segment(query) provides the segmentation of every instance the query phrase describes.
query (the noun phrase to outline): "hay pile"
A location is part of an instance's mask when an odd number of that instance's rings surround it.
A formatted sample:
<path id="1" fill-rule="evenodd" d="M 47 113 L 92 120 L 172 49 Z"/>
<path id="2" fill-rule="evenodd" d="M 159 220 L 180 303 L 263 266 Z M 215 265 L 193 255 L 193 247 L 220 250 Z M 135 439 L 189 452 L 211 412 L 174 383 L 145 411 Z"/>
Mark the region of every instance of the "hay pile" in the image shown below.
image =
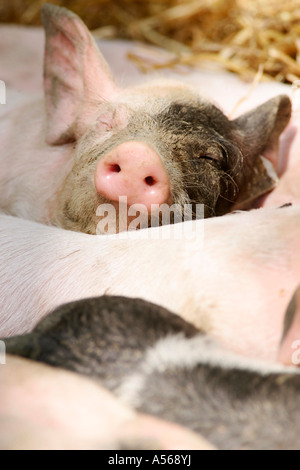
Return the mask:
<path id="1" fill-rule="evenodd" d="M 133 57 L 143 69 L 182 64 L 197 67 L 203 67 L 207 61 L 212 61 L 250 81 L 260 71 L 263 77 L 290 83 L 300 78 L 300 0 L 127 0 L 53 0 L 52 3 L 66 7 L 79 14 L 91 30 L 95 30 L 98 37 L 114 37 L 135 39 L 163 47 L 172 53 L 171 59 L 162 64 L 152 57 L 148 61 Z M 39 13 L 43 0 L 0 0 L 0 21 L 35 25 L 40 24 Z"/>

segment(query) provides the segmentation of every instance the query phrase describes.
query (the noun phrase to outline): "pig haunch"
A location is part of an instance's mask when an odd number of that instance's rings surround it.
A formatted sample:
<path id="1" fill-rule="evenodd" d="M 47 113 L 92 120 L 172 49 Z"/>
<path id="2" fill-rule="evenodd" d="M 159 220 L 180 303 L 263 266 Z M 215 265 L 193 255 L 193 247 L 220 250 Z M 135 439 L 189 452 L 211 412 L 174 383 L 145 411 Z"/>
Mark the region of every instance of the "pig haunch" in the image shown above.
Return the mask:
<path id="1" fill-rule="evenodd" d="M 200 97 L 198 91 L 192 87 L 177 81 L 159 80 L 127 88 L 119 87 L 84 23 L 71 11 L 46 3 L 42 8 L 42 19 L 46 36 L 44 62 L 44 88 L 45 110 L 43 100 L 28 104 L 8 114 L 6 119 L 18 119 L 18 127 L 24 136 L 21 148 L 14 135 L 4 132 L 0 158 L 2 199 L 0 208 L 7 213 L 60 226 L 67 229 L 96 234 L 99 220 L 98 207 L 108 203 L 115 209 L 104 219 L 107 223 L 101 226 L 100 233 L 120 231 L 119 224 L 112 221 L 119 216 L 119 197 L 127 197 L 128 210 L 134 204 L 142 205 L 145 216 L 149 216 L 154 203 L 158 222 L 164 223 L 158 207 L 175 205 L 180 212 L 189 203 L 193 219 L 197 216 L 196 205 L 203 204 L 205 217 L 223 214 L 244 203 L 251 204 L 254 200 L 274 187 L 275 182 L 262 163 L 261 155 L 265 154 L 275 168 L 279 136 L 288 124 L 291 114 L 291 102 L 287 96 L 281 95 L 231 121 L 215 105 Z M 150 224 L 149 217 L 145 217 L 145 226 Z"/>
<path id="2" fill-rule="evenodd" d="M 40 323 L 31 334 L 6 340 L 8 353 L 22 356 L 54 366 L 64 368 L 94 378 L 131 406 L 141 411 L 181 424 L 201 434 L 220 449 L 299 449 L 299 430 L 300 416 L 297 398 L 300 390 L 300 377 L 297 369 L 291 369 L 242 359 L 219 346 L 209 337 L 184 320 L 159 306 L 137 299 L 104 296 L 99 298 L 87 299 L 62 306 Z"/>

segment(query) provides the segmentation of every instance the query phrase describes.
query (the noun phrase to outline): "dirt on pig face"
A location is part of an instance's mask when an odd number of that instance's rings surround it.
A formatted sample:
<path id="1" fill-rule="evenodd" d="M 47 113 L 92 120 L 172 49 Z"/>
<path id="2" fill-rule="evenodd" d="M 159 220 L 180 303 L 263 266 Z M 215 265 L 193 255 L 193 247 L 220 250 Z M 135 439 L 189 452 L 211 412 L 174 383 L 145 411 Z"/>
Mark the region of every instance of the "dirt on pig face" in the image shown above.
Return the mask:
<path id="1" fill-rule="evenodd" d="M 99 205 L 112 203 L 96 192 L 94 181 L 95 171 L 98 161 L 120 143 L 134 141 L 143 142 L 151 146 L 158 154 L 167 172 L 170 183 L 171 203 L 184 210 L 184 204 L 191 204 L 193 218 L 196 218 L 196 204 L 204 204 L 204 217 L 218 216 L 228 212 L 236 200 L 242 185 L 250 171 L 245 160 L 243 145 L 239 130 L 235 126 L 217 107 L 187 89 L 168 84 L 164 86 L 152 86 L 153 94 L 144 91 L 142 86 L 139 95 L 136 89 L 131 96 L 128 92 L 116 103 L 109 102 L 95 104 L 98 108 L 98 116 L 92 128 L 85 133 L 75 146 L 74 166 L 59 197 L 57 217 L 56 223 L 63 228 L 95 234 L 99 218 L 96 211 Z M 148 226 L 152 222 L 148 216 Z M 118 222 L 118 206 L 116 212 Z"/>

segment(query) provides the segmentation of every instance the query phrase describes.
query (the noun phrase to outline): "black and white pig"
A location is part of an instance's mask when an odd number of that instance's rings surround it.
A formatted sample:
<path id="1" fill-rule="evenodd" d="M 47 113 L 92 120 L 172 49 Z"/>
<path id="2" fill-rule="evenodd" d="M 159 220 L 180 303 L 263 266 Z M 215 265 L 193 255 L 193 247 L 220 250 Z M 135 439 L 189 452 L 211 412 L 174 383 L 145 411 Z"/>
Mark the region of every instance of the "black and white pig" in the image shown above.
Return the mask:
<path id="1" fill-rule="evenodd" d="M 299 449 L 300 413 L 298 403 L 300 388 L 300 370 L 243 358 L 223 348 L 208 335 L 204 334 L 188 322 L 157 305 L 138 299 L 105 296 L 97 298 L 87 299 L 62 306 L 46 318 L 30 334 L 5 340 L 8 353 L 76 372 L 93 378 L 112 391 L 128 405 L 140 412 L 150 414 L 181 425 L 199 433 L 219 449 Z M 299 330 L 300 318 L 299 289 L 288 319 L 285 335 L 293 329 Z"/>

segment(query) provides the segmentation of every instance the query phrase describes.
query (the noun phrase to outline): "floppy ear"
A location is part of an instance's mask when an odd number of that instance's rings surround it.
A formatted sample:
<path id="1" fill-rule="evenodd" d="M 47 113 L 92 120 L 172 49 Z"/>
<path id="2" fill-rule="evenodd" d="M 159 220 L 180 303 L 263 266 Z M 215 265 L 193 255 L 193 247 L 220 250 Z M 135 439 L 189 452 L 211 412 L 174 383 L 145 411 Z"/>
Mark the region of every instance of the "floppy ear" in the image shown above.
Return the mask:
<path id="1" fill-rule="evenodd" d="M 244 165 L 246 178 L 245 183 L 242 187 L 238 198 L 234 206 L 234 210 L 251 208 L 255 200 L 272 190 L 277 185 L 278 179 L 277 173 L 278 167 L 278 159 L 279 137 L 289 122 L 291 115 L 291 102 L 288 96 L 284 95 L 279 95 L 232 121 L 242 146 L 245 157 Z"/>
<path id="2" fill-rule="evenodd" d="M 87 28 L 78 16 L 66 9 L 50 4 L 43 4 L 41 11 L 41 17 L 45 30 L 46 37 L 44 63 L 44 88 L 47 118 L 47 135 L 46 139 L 48 144 L 63 144 L 75 140 L 83 134 L 90 123 L 94 120 L 97 109 L 97 102 L 111 99 L 118 93 L 118 89 L 111 74 L 109 67 L 100 53 L 94 40 Z"/>
<path id="3" fill-rule="evenodd" d="M 289 97 L 285 95 L 279 95 L 232 121 L 234 125 L 238 130 L 241 136 L 245 146 L 246 156 L 250 164 L 258 156 L 262 154 L 270 160 L 277 171 L 277 155 L 279 144 L 279 137 L 287 125 L 291 117 L 292 106 Z"/>
<path id="4" fill-rule="evenodd" d="M 281 342 L 278 353 L 278 361 L 286 365 L 300 365 L 300 287 L 298 287 L 287 309 L 285 316 L 284 325 L 284 329 Z"/>

